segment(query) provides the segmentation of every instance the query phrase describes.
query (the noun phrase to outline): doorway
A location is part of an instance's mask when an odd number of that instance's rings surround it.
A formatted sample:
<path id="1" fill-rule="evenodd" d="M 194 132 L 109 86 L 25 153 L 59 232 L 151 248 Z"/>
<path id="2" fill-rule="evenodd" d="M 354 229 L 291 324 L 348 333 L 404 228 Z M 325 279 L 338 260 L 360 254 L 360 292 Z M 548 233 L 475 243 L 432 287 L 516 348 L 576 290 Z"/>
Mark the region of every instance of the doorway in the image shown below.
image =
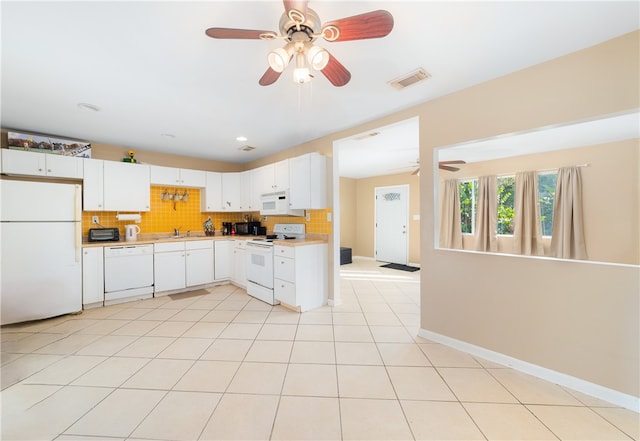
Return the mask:
<path id="1" fill-rule="evenodd" d="M 409 185 L 375 187 L 375 260 L 406 265 L 408 261 L 408 242 L 409 190 Z"/>

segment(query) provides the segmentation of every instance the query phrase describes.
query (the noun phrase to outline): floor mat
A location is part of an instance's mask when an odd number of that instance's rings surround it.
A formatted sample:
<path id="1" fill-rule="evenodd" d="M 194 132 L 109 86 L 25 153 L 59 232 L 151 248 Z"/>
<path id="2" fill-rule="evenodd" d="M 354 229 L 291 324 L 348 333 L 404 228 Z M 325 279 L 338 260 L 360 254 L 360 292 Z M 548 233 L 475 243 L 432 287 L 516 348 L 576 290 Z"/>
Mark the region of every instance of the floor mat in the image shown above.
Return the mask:
<path id="1" fill-rule="evenodd" d="M 401 264 L 392 263 L 388 263 L 390 264 L 381 265 L 381 267 L 400 270 L 405 271 L 414 272 L 419 270 L 421 268 L 417 267 L 414 267 Z"/>

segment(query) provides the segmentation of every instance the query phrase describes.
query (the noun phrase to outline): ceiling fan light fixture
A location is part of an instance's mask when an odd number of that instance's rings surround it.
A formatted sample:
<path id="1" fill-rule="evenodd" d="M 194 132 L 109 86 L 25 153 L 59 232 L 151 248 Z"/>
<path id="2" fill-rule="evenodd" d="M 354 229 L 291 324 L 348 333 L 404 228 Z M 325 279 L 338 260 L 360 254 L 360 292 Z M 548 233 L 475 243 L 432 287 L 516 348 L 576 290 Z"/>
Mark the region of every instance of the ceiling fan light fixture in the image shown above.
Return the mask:
<path id="1" fill-rule="evenodd" d="M 293 82 L 300 84 L 309 82 L 312 78 L 308 67 L 306 64 L 306 60 L 304 54 L 301 52 L 299 52 L 296 57 L 296 67 L 293 73 Z"/>
<path id="2" fill-rule="evenodd" d="M 316 70 L 320 70 L 324 69 L 327 65 L 329 61 L 329 53 L 324 49 L 317 46 L 311 45 L 306 54 L 308 63 Z"/>
<path id="3" fill-rule="evenodd" d="M 284 48 L 277 48 L 268 53 L 268 62 L 270 67 L 276 72 L 282 72 L 288 66 L 290 56 Z"/>

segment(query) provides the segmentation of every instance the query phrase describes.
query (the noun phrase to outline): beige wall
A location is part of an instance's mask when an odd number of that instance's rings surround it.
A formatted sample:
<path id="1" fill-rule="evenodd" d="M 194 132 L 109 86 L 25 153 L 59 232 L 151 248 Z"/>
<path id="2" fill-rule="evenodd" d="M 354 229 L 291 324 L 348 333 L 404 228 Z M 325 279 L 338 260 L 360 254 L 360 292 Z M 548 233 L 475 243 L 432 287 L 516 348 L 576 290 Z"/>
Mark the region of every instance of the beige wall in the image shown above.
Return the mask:
<path id="1" fill-rule="evenodd" d="M 611 41 L 480 85 L 425 104 L 416 109 L 420 117 L 421 162 L 423 166 L 421 185 L 422 227 L 422 259 L 430 263 L 422 265 L 422 328 L 551 369 L 637 397 L 640 393 L 639 380 L 639 309 L 638 298 L 640 274 L 638 267 L 525 258 L 515 256 L 435 250 L 433 236 L 433 219 L 429 215 L 434 203 L 431 167 L 432 150 L 437 147 L 555 124 L 560 124 L 638 108 L 640 104 L 639 81 L 639 31 Z"/>
<path id="2" fill-rule="evenodd" d="M 640 326 L 639 313 L 640 269 L 636 266 L 526 258 L 520 256 L 441 250 L 434 248 L 434 194 L 433 149 L 448 145 L 557 124 L 562 124 L 640 108 L 639 72 L 640 32 L 634 32 L 610 41 L 479 85 L 305 144 L 301 148 L 330 153 L 334 141 L 418 116 L 420 120 L 420 154 L 422 169 L 420 180 L 421 230 L 421 328 L 513 357 L 636 397 L 640 396 L 639 371 Z"/>
<path id="3" fill-rule="evenodd" d="M 357 183 L 356 179 L 340 177 L 340 246 L 345 247 L 352 248 L 352 255 L 356 255 L 357 229 L 358 220 L 357 199 L 357 195 L 356 191 Z"/>
<path id="4" fill-rule="evenodd" d="M 583 187 L 583 214 L 587 246 L 588 260 L 595 261 L 633 264 L 640 265 L 640 234 L 638 214 L 640 210 L 639 176 L 640 140 L 635 139 L 625 141 L 502 159 L 464 165 L 457 173 L 440 172 L 439 176 L 441 193 L 443 180 L 452 177 L 461 179 L 493 174 L 498 175 L 513 174 L 520 171 L 532 171 L 551 170 L 564 166 L 588 164 L 588 167 L 581 168 Z M 498 252 L 513 253 L 513 236 L 498 236 Z M 463 235 L 464 249 L 474 250 L 474 235 Z M 544 239 L 545 255 L 549 253 L 550 239 Z"/>
<path id="5" fill-rule="evenodd" d="M 409 241 L 408 246 L 409 256 L 409 263 L 420 264 L 420 223 L 419 219 L 414 220 L 414 216 L 420 216 L 420 182 L 419 177 L 408 173 L 389 175 L 353 180 L 340 179 L 341 233 L 341 246 L 345 246 L 342 234 L 346 233 L 347 237 L 353 242 L 353 255 L 374 258 L 374 239 L 375 233 L 374 229 L 375 211 L 375 188 L 388 186 L 409 185 L 409 223 L 408 227 Z M 354 222 L 357 226 L 354 232 L 347 231 Z M 343 197 L 348 199 L 350 203 L 343 203 Z M 353 233 L 354 237 L 350 237 Z"/>

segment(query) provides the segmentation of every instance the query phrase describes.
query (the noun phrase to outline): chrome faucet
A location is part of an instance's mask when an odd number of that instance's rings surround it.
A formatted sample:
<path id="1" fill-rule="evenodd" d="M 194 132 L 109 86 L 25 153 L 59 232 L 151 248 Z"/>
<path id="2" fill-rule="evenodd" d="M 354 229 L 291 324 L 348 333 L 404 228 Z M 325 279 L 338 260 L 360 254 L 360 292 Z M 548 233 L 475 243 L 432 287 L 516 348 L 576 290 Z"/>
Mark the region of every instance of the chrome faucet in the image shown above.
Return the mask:
<path id="1" fill-rule="evenodd" d="M 180 231 L 181 225 L 180 227 L 174 228 L 174 236 L 178 236 L 180 235 Z"/>

